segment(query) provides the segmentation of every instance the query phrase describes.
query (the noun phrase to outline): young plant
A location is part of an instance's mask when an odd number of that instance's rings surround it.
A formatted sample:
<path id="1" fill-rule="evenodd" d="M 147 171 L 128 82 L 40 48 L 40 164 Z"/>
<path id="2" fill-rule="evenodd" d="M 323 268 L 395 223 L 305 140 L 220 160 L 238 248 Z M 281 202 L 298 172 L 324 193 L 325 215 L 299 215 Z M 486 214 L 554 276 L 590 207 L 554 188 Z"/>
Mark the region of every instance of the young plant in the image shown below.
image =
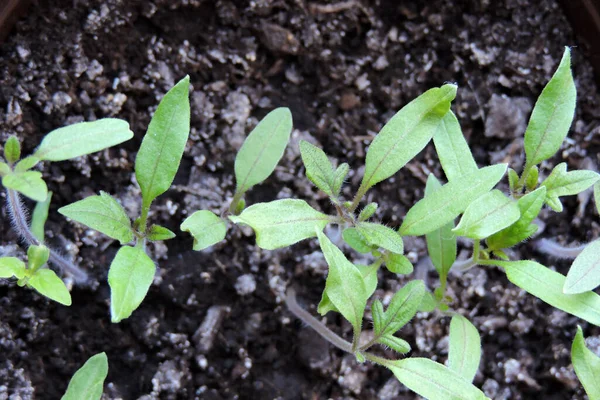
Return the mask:
<path id="1" fill-rule="evenodd" d="M 245 140 L 236 157 L 234 166 L 236 182 L 236 190 L 228 208 L 228 214 L 236 215 L 244 210 L 246 203 L 244 199 L 244 194 L 254 186 L 261 183 L 271 175 L 285 151 L 292 129 L 292 117 L 288 108 L 277 108 L 266 115 L 252 131 Z M 180 230 L 189 232 L 194 238 L 193 250 L 200 251 L 221 241 L 225 238 L 227 230 L 227 220 L 207 210 L 199 210 L 190 215 L 181 225 Z"/>
<path id="2" fill-rule="evenodd" d="M 45 136 L 40 145 L 32 155 L 21 159 L 21 147 L 17 137 L 10 136 L 4 146 L 4 162 L 0 160 L 0 176 L 7 195 L 7 207 L 13 223 L 13 228 L 27 245 L 43 246 L 44 242 L 43 226 L 45 221 L 50 200 L 50 194 L 40 172 L 31 170 L 41 161 L 63 161 L 99 151 L 131 139 L 133 135 L 127 122 L 117 119 L 108 118 L 90 122 L 83 122 L 60 128 L 49 133 Z M 87 274 L 57 252 L 49 248 L 49 261 L 64 273 L 71 275 L 77 283 L 85 283 L 87 279 Z M 30 227 L 27 216 L 28 212 L 22 203 L 20 194 L 38 202 Z"/>
<path id="3" fill-rule="evenodd" d="M 148 218 L 151 205 L 154 200 L 169 189 L 173 181 L 181 160 L 190 130 L 189 77 L 186 76 L 165 94 L 152 118 L 137 155 L 135 163 L 135 175 L 141 190 L 142 198 L 141 214 L 132 224 L 123 207 L 109 194 L 102 192 L 61 208 L 59 212 L 65 216 L 100 232 L 120 242 L 122 246 L 111 263 L 107 279 L 111 289 L 111 320 L 116 323 L 129 317 L 144 299 L 154 278 L 156 265 L 146 253 L 146 241 L 159 241 L 171 239 L 176 235 L 166 228 L 158 225 L 148 225 Z M 135 240 L 135 246 L 126 245 Z"/>
<path id="4" fill-rule="evenodd" d="M 104 382 L 108 373 L 108 361 L 105 353 L 99 353 L 89 358 L 83 366 L 75 373 L 70 381 L 66 392 L 61 398 L 61 400 L 100 400 L 102 396 Z"/>

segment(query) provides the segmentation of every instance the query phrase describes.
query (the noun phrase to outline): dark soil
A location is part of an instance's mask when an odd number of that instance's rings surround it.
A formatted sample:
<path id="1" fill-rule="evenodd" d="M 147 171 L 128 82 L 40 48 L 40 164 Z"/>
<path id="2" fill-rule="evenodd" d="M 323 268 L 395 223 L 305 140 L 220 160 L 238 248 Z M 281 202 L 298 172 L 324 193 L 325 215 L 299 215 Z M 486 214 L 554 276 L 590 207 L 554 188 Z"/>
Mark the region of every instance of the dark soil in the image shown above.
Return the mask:
<path id="1" fill-rule="evenodd" d="M 326 266 L 313 239 L 281 251 L 259 251 L 250 232 L 233 227 L 226 240 L 207 252 L 191 252 L 192 241 L 186 234 L 150 249 L 160 268 L 147 298 L 131 318 L 115 326 L 109 320 L 107 270 L 119 244 L 67 221 L 55 211 L 62 206 L 103 189 L 119 198 L 133 216 L 137 214 L 139 191 L 132 178 L 134 156 L 159 98 L 179 79 L 189 73 L 192 83 L 192 132 L 174 189 L 159 198 L 151 220 L 175 231 L 185 216 L 200 208 L 219 212 L 234 190 L 232 174 L 235 152 L 256 122 L 275 106 L 289 106 L 294 116 L 293 141 L 274 175 L 249 195 L 248 203 L 298 196 L 327 211 L 331 205 L 304 180 L 297 144 L 302 137 L 320 144 L 326 152 L 360 170 L 368 142 L 392 114 L 425 90 L 451 80 L 460 86 L 454 108 L 479 164 L 504 161 L 518 169 L 522 165 L 521 138 L 531 107 L 558 63 L 565 45 L 579 44 L 556 2 L 549 0 L 460 1 L 433 0 L 420 7 L 411 1 L 382 0 L 371 2 L 312 3 L 306 1 L 98 0 L 37 1 L 0 49 L 0 143 L 15 132 L 30 152 L 48 131 L 70 123 L 113 115 L 130 121 L 136 136 L 124 145 L 71 162 L 44 164 L 41 168 L 54 196 L 46 234 L 56 247 L 70 253 L 94 277 L 92 286 L 72 288 L 73 306 L 66 308 L 6 281 L 0 282 L 0 399 L 60 399 L 73 372 L 91 355 L 105 350 L 111 367 L 105 386 L 105 399 L 415 399 L 386 369 L 360 364 L 333 348 L 295 320 L 281 303 L 286 286 L 293 285 L 313 315 L 324 284 Z M 600 348 L 600 329 L 549 307 L 510 284 L 498 269 L 476 268 L 452 279 L 453 307 L 468 316 L 480 329 L 485 354 L 474 383 L 495 399 L 584 399 L 570 363 L 569 348 L 578 323 Z M 575 121 L 562 151 L 546 168 L 564 159 L 573 168 L 599 165 L 600 109 L 591 67 L 576 46 L 572 54 L 579 99 Z M 381 205 L 376 218 L 396 227 L 409 207 L 423 195 L 424 179 L 430 171 L 443 178 L 431 145 L 412 163 L 368 195 Z M 586 242 L 599 235 L 598 217 L 584 195 L 566 200 L 564 213 L 543 212 L 546 229 L 539 237 L 556 237 L 561 243 Z M 413 355 L 446 361 L 448 318 L 421 313 L 401 334 L 413 347 Z M 24 254 L 3 210 L 0 223 L 0 253 Z M 534 251 L 535 239 L 518 247 L 513 257 L 534 258 L 565 273 L 570 263 L 546 258 Z M 381 272 L 377 297 L 387 297 L 402 284 L 393 274 Z M 425 256 L 425 242 L 420 237 L 405 244 L 416 266 Z M 352 329 L 337 316 L 329 314 L 327 325 L 346 337 Z M 435 275 L 418 266 L 416 272 L 435 285 Z M 361 174 L 354 174 L 345 193 L 349 198 Z"/>

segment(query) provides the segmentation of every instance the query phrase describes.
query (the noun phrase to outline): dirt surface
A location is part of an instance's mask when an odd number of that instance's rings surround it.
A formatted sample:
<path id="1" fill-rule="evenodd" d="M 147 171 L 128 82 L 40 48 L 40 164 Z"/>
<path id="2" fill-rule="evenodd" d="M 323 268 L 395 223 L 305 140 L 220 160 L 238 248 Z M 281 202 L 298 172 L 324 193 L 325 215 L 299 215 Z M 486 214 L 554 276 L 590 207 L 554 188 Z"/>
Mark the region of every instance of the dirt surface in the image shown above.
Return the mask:
<path id="1" fill-rule="evenodd" d="M 26 152 L 32 151 L 46 132 L 66 124 L 113 115 L 130 121 L 136 137 L 123 145 L 73 162 L 45 163 L 40 167 L 54 195 L 46 234 L 52 244 L 72 256 L 94 277 L 91 286 L 72 288 L 73 305 L 67 309 L 11 282 L 0 281 L 0 399 L 59 399 L 73 373 L 90 355 L 105 350 L 111 364 L 104 399 L 415 399 L 384 368 L 359 364 L 326 343 L 290 316 L 281 299 L 287 285 L 294 285 L 304 306 L 315 314 L 327 267 L 313 239 L 281 251 L 260 251 L 249 231 L 231 228 L 226 241 L 205 252 L 191 252 L 192 240 L 185 235 L 150 248 L 160 268 L 147 298 L 130 319 L 116 325 L 109 322 L 107 270 L 119 244 L 67 221 L 56 212 L 59 207 L 102 190 L 117 196 L 133 217 L 139 209 L 139 191 L 132 178 L 134 156 L 159 98 L 185 73 L 191 76 L 192 131 L 174 189 L 159 198 L 150 219 L 175 231 L 187 215 L 200 208 L 219 212 L 234 190 L 232 173 L 235 151 L 258 120 L 277 105 L 291 108 L 295 126 L 292 142 L 275 174 L 248 196 L 248 203 L 299 196 L 327 212 L 331 206 L 304 178 L 297 143 L 301 138 L 320 144 L 328 154 L 348 162 L 356 172 L 364 163 L 366 146 L 385 121 L 410 100 L 431 87 L 450 81 L 460 85 L 454 107 L 479 165 L 503 161 L 522 167 L 521 137 L 533 103 L 557 65 L 565 45 L 578 45 L 558 5 L 552 0 L 455 1 L 433 0 L 420 7 L 409 1 L 381 0 L 373 2 L 239 1 L 166 0 L 144 1 L 57 0 L 37 2 L 0 49 L 0 143 L 11 134 L 19 134 Z M 590 346 L 600 351 L 600 329 L 553 309 L 511 285 L 499 270 L 479 267 L 451 278 L 452 306 L 469 317 L 482 333 L 484 356 L 474 383 L 494 399 L 584 399 L 570 363 L 569 351 L 576 324 L 582 324 Z M 596 168 L 600 160 L 600 109 L 592 69 L 577 48 L 573 48 L 573 67 L 578 93 L 577 114 L 569 137 L 558 156 L 545 167 L 564 159 L 572 167 Z M 397 227 L 408 208 L 422 196 L 427 172 L 443 177 L 431 145 L 416 160 L 368 195 L 381 204 L 376 218 Z M 556 237 L 563 244 L 586 242 L 599 236 L 599 218 L 584 196 L 566 200 L 564 213 L 542 212 L 546 228 L 538 237 Z M 448 317 L 421 313 L 400 335 L 411 343 L 414 355 L 446 361 Z M 435 274 L 424 267 L 425 241 L 416 237 L 405 245 L 419 275 L 435 286 Z M 0 222 L 0 253 L 24 255 L 3 209 Z M 513 257 L 534 258 L 565 273 L 570 264 L 535 253 L 535 239 L 518 247 Z M 388 272 L 380 272 L 377 298 L 388 298 L 403 282 Z M 332 313 L 325 320 L 337 332 L 348 337 L 352 328 Z M 355 172 L 344 192 L 349 199 L 361 175 Z"/>

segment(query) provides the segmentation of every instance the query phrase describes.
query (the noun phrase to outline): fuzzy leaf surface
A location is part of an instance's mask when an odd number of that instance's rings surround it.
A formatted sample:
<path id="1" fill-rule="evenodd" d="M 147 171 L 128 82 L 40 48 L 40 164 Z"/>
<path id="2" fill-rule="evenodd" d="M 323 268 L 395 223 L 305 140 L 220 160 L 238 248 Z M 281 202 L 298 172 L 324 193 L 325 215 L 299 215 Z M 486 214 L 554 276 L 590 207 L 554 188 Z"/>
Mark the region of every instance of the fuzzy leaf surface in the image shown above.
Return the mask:
<path id="1" fill-rule="evenodd" d="M 600 286 L 600 238 L 586 246 L 584 250 L 576 257 L 568 273 L 563 290 L 567 294 L 575 294 L 590 291 Z"/>
<path id="2" fill-rule="evenodd" d="M 454 229 L 454 221 L 452 221 L 431 232 L 426 234 L 426 242 L 429 256 L 432 263 L 441 277 L 446 277 L 450 269 L 456 260 L 457 252 L 457 239 L 452 229 Z M 434 175 L 430 174 L 428 177 L 425 192 L 425 197 L 429 196 L 443 186 L 440 183 Z"/>
<path id="3" fill-rule="evenodd" d="M 90 122 L 81 122 L 54 130 L 46 135 L 33 155 L 36 159 L 51 161 L 62 161 L 73 158 L 96 152 L 115 145 L 125 142 L 133 137 L 133 132 L 130 130 L 128 122 L 118 119 L 110 118 L 106 118 Z"/>
<path id="4" fill-rule="evenodd" d="M 384 315 L 384 319 L 381 325 L 381 330 L 375 332 L 376 336 L 381 336 L 392 335 L 409 322 L 414 316 L 418 310 L 425 292 L 425 286 L 423 281 L 419 280 L 415 280 L 408 283 L 394 295 Z"/>
<path id="5" fill-rule="evenodd" d="M 480 336 L 477 330 L 469 320 L 460 315 L 456 314 L 452 319 L 450 325 L 448 367 L 470 382 L 472 382 L 476 374 L 479 367 L 481 356 L 481 343 Z"/>
<path id="6" fill-rule="evenodd" d="M 71 297 L 69 291 L 63 281 L 58 277 L 54 271 L 46 268 L 41 268 L 33 276 L 28 279 L 28 284 L 41 294 L 46 297 L 66 306 L 70 306 L 72 303 Z"/>
<path id="7" fill-rule="evenodd" d="M 225 239 L 227 228 L 226 222 L 221 218 L 210 211 L 206 210 L 201 210 L 195 212 L 190 216 L 184 220 L 180 227 L 181 230 L 188 232 L 192 235 L 194 239 L 193 250 L 198 251 L 203 250 Z"/>
<path id="8" fill-rule="evenodd" d="M 244 193 L 253 186 L 265 180 L 274 170 L 279 161 L 283 155 L 291 134 L 293 122 L 291 113 L 288 108 L 281 107 L 274 110 L 267 114 L 252 131 L 245 140 L 236 157 L 234 166 L 237 185 L 236 193 Z"/>
<path id="9" fill-rule="evenodd" d="M 359 222 L 356 226 L 358 230 L 370 245 L 382 248 L 396 254 L 402 254 L 404 250 L 403 245 L 403 241 L 398 232 L 391 228 L 380 224 L 368 222 Z"/>
<path id="10" fill-rule="evenodd" d="M 125 244 L 133 240 L 134 235 L 130 220 L 122 206 L 113 197 L 106 193 L 101 191 L 99 195 L 90 196 L 86 198 L 61 208 L 57 211 L 61 214 L 77 222 L 87 226 Z"/>
<path id="11" fill-rule="evenodd" d="M 367 240 L 360 232 L 357 228 L 350 227 L 343 230 L 342 235 L 343 239 L 351 248 L 360 253 L 369 253 L 373 249 Z"/>
<path id="12" fill-rule="evenodd" d="M 578 326 L 577 332 L 572 345 L 571 352 L 572 362 L 577 376 L 581 382 L 588 396 L 589 400 L 600 400 L 600 358 L 589 349 L 586 347 L 585 340 L 582 329 Z"/>
<path id="13" fill-rule="evenodd" d="M 26 172 L 6 174 L 2 179 L 2 183 L 6 188 L 14 190 L 38 202 L 43 201 L 47 198 L 48 192 L 46 184 L 42 177 L 42 173 L 38 171 L 26 171 Z"/>
<path id="14" fill-rule="evenodd" d="M 575 113 L 576 89 L 571 71 L 571 65 L 570 48 L 565 48 L 562 59 L 557 69 L 537 100 L 530 118 L 525 134 L 524 143 L 527 166 L 531 167 L 553 156 L 559 149 L 569 130 Z"/>
<path id="15" fill-rule="evenodd" d="M 433 141 L 442 167 L 446 176 L 449 181 L 457 179 L 464 175 L 472 173 L 478 169 L 477 165 L 473 157 L 470 149 L 462 133 L 459 122 L 453 112 L 449 111 L 442 119 L 433 137 Z"/>
<path id="16" fill-rule="evenodd" d="M 516 202 L 506 196 L 498 190 L 493 190 L 478 198 L 467 207 L 459 223 L 453 231 L 456 235 L 468 237 L 474 239 L 481 239 L 486 238 L 496 233 L 509 226 L 518 220 L 520 216 L 519 208 Z"/>
<path id="17" fill-rule="evenodd" d="M 241 223 L 249 226 L 256 232 L 256 242 L 259 247 L 269 250 L 289 246 L 305 239 L 316 236 L 315 227 L 321 230 L 331 221 L 329 216 L 317 211 L 304 201 L 297 199 L 283 199 L 265 203 L 259 203 L 246 208 L 239 216 L 229 216 L 230 220 L 237 224 Z"/>
<path id="18" fill-rule="evenodd" d="M 411 348 L 410 344 L 404 340 L 395 336 L 389 334 L 378 338 L 377 342 L 382 345 L 386 346 L 397 352 L 401 354 L 405 354 L 410 352 Z"/>
<path id="19" fill-rule="evenodd" d="M 111 289 L 111 319 L 113 323 L 117 323 L 129 317 L 135 309 L 137 309 L 145 297 L 153 281 L 156 269 L 155 264 L 142 249 L 128 246 L 124 246 L 120 248 L 111 264 L 108 275 L 108 282 Z"/>
<path id="20" fill-rule="evenodd" d="M 334 184 L 334 171 L 330 162 L 323 150 L 306 141 L 302 140 L 299 144 L 302 160 L 306 170 L 306 176 L 315 186 L 331 197 L 338 196 L 333 186 Z"/>
<path id="21" fill-rule="evenodd" d="M 89 358 L 83 366 L 74 374 L 69 383 L 67 390 L 60 400 L 100 400 L 102 396 L 104 382 L 108 373 L 108 361 L 105 353 L 100 353 Z"/>
<path id="22" fill-rule="evenodd" d="M 451 102 L 456 97 L 457 85 L 447 84 L 439 88 L 430 89 L 409 103 L 394 115 L 384 126 L 375 138 L 369 147 L 366 158 L 365 172 L 360 187 L 369 188 L 393 175 L 420 152 L 432 138 L 441 120 L 449 110 Z"/>
<path id="23" fill-rule="evenodd" d="M 492 189 L 503 176 L 507 168 L 507 164 L 498 164 L 480 169 L 444 185 L 430 195 L 418 201 L 408 212 L 399 230 L 400 234 L 415 236 L 422 235 L 432 232 L 454 220 L 459 215 L 475 200 Z"/>
<path id="24" fill-rule="evenodd" d="M 187 75 L 165 94 L 151 120 L 135 160 L 135 175 L 142 192 L 143 203 L 147 206 L 157 197 L 167 191 L 171 185 L 178 169 L 189 134 L 190 127 L 189 78 Z"/>
<path id="25" fill-rule="evenodd" d="M 412 273 L 414 269 L 413 265 L 407 257 L 401 254 L 390 253 L 385 258 L 386 268 L 391 272 L 396 274 L 400 274 L 407 275 Z"/>
<path id="26" fill-rule="evenodd" d="M 169 229 L 159 225 L 152 225 L 148 232 L 148 240 L 153 241 L 162 241 L 171 239 L 177 236 Z"/>

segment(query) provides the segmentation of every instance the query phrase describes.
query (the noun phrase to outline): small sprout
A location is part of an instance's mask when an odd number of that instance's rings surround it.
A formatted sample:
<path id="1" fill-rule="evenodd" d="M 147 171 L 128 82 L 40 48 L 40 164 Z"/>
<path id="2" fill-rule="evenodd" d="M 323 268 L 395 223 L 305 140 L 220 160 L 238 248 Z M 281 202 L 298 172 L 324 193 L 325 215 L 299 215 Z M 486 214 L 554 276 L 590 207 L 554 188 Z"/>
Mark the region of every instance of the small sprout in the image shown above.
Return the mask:
<path id="1" fill-rule="evenodd" d="M 14 136 L 10 136 L 6 142 L 4 148 L 4 157 L 8 163 L 12 165 L 17 162 L 20 158 L 21 154 L 21 148 L 19 140 Z"/>
<path id="2" fill-rule="evenodd" d="M 519 177 L 516 171 L 515 172 L 512 168 L 508 168 L 508 175 L 509 185 L 511 192 L 515 193 L 519 191 L 520 190 L 519 185 Z"/>
<path id="3" fill-rule="evenodd" d="M 526 184 L 526 190 L 531 191 L 535 190 L 538 184 L 539 174 L 539 170 L 537 166 L 533 166 L 529 171 L 529 173 L 527 176 L 525 184 Z"/>
<path id="4" fill-rule="evenodd" d="M 370 203 L 362 209 L 359 215 L 358 220 L 362 222 L 367 220 L 373 216 L 377 210 L 378 206 L 378 204 L 374 202 Z"/>

